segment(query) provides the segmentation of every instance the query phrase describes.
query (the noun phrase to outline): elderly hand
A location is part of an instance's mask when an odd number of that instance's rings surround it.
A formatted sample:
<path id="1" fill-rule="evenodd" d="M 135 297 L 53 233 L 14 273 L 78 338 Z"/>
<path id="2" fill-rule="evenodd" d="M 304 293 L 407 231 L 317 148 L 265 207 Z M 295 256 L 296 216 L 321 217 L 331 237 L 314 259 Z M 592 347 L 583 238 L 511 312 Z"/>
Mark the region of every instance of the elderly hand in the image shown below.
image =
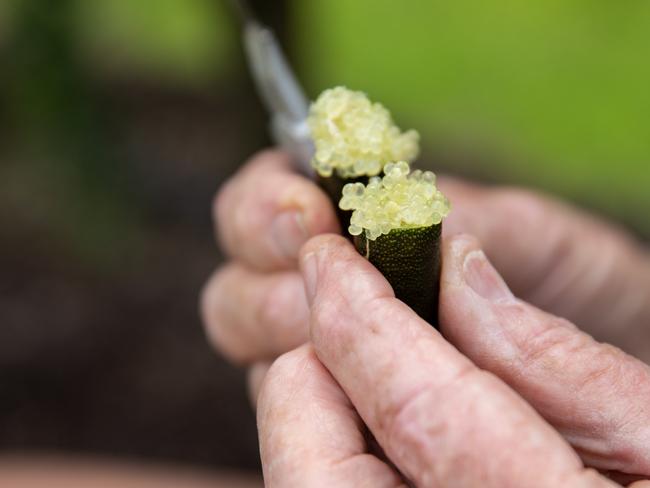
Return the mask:
<path id="1" fill-rule="evenodd" d="M 279 357 L 267 374 L 259 397 L 258 419 L 263 467 L 267 486 L 298 487 L 314 486 L 343 487 L 375 486 L 460 487 L 605 487 L 618 485 L 580 462 L 623 480 L 633 479 L 620 473 L 650 476 L 650 367 L 614 348 L 597 342 L 571 324 L 515 298 L 472 237 L 461 236 L 445 240 L 440 303 L 443 333 L 453 341 L 457 349 L 395 297 L 387 281 L 340 236 L 321 236 L 310 241 L 303 250 L 301 263 L 310 309 L 311 343 Z M 650 486 L 642 481 L 634 487 Z"/>
<path id="2" fill-rule="evenodd" d="M 650 255 L 623 232 L 559 202 L 523 190 L 483 187 L 441 177 L 438 184 L 452 202 L 452 212 L 442 225 L 445 236 L 467 231 L 478 237 L 486 253 L 517 296 L 543 309 L 571 320 L 584 330 L 618 346 L 646 361 L 650 358 Z M 214 212 L 218 236 L 231 261 L 215 273 L 204 289 L 201 310 L 209 336 L 217 348 L 234 362 L 246 364 L 268 361 L 306 341 L 308 337 L 307 322 L 308 311 L 301 279 L 297 271 L 298 250 L 309 238 L 322 233 L 340 231 L 329 199 L 313 182 L 293 172 L 288 156 L 279 151 L 265 151 L 254 157 L 219 193 Z"/>
<path id="3" fill-rule="evenodd" d="M 556 201 L 522 190 L 481 187 L 450 179 L 440 179 L 440 186 L 452 201 L 453 209 L 444 226 L 447 244 L 444 249 L 440 315 L 442 333 L 465 357 L 472 370 L 488 370 L 501 380 L 490 377 L 498 398 L 504 394 L 536 419 L 531 425 L 541 425 L 538 413 L 554 427 L 551 439 L 562 433 L 587 465 L 606 471 L 648 475 L 647 367 L 613 347 L 601 344 L 568 323 L 515 299 L 496 272 L 476 290 L 459 278 L 464 272 L 493 269 L 484 258 L 487 254 L 517 297 L 572 320 L 583 330 L 615 344 L 648 361 L 650 356 L 650 259 L 647 251 L 621 231 Z M 252 369 L 253 398 L 271 360 L 309 340 L 309 309 L 298 267 L 298 249 L 313 235 L 339 231 L 334 212 L 326 196 L 312 182 L 292 172 L 288 158 L 280 152 L 264 152 L 247 165 L 219 193 L 215 211 L 219 237 L 232 261 L 213 276 L 203 292 L 202 310 L 208 333 L 216 346 L 235 362 L 257 365 Z M 333 335 L 312 337 L 317 354 L 349 396 L 336 389 L 340 403 L 332 402 L 334 409 L 350 410 L 350 421 L 361 427 L 355 408 L 374 434 L 373 424 L 364 414 L 363 401 L 373 399 L 367 388 L 363 399 L 347 388 L 321 351 L 327 344 L 341 353 L 355 349 Z M 445 424 L 440 427 L 469 436 L 486 430 L 487 445 L 495 440 L 487 427 L 492 424 L 488 412 L 463 428 L 456 416 L 472 419 L 480 400 L 469 398 L 465 412 L 448 399 L 458 395 L 455 379 L 444 391 Z M 295 387 L 306 387 L 322 375 L 309 346 L 289 355 L 307 354 L 312 375 L 296 375 Z M 290 381 L 273 382 L 281 368 L 277 365 L 267 384 L 266 405 L 275 404 L 282 392 L 272 384 L 295 385 Z M 307 429 L 299 401 L 294 412 L 283 414 L 302 429 Z M 435 454 L 476 460 L 444 439 L 445 444 L 454 447 Z M 397 334 L 406 334 L 419 319 L 413 318 L 405 324 L 389 319 Z M 409 477 L 414 475 L 392 455 L 385 438 L 377 437 L 393 462 Z M 459 232 L 471 232 L 479 237 L 485 254 L 473 240 L 448 238 Z M 351 283 L 363 286 L 349 269 L 338 285 L 341 290 Z M 466 269 L 457 263 L 463 246 L 472 249 Z M 437 348 L 419 348 L 421 359 L 433 362 Z M 403 352 L 389 349 L 379 354 L 394 359 Z M 373 368 L 360 360 L 355 376 Z M 261 410 L 260 425 L 263 435 L 269 424 Z M 562 459 L 576 458 L 565 444 Z M 472 455 L 489 458 L 483 446 Z M 430 328 L 426 332 L 440 342 L 440 335 Z M 377 272 L 354 253 L 370 271 L 365 278 Z M 479 463 L 477 476 L 489 468 Z M 340 320 L 352 330 L 359 325 Z M 379 389 L 373 395 L 386 395 L 386 389 Z M 524 455 L 520 467 L 532 461 Z M 383 365 L 383 377 L 392 367 Z M 495 426 L 510 425 L 496 420 Z M 455 262 L 458 273 L 451 273 Z M 522 397 L 538 412 L 533 412 Z"/>

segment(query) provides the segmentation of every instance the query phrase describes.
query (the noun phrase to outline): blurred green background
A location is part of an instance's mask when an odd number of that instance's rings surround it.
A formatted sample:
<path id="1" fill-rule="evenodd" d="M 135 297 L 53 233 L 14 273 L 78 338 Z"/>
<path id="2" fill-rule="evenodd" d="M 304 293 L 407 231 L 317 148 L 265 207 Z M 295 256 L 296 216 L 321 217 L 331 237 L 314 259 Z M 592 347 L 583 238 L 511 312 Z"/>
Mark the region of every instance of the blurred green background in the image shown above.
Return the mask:
<path id="1" fill-rule="evenodd" d="M 646 235 L 650 234 L 650 223 L 643 210 L 650 208 L 650 3 L 641 1 L 621 2 L 573 0 L 532 0 L 527 2 L 462 0 L 451 2 L 412 1 L 399 4 L 391 0 L 295 2 L 294 23 L 297 34 L 301 67 L 312 93 L 333 84 L 343 84 L 365 90 L 400 114 L 399 120 L 421 130 L 426 149 L 460 155 L 460 160 L 444 162 L 443 169 L 488 177 L 494 181 L 529 185 L 557 193 L 603 211 L 634 226 Z"/>
<path id="2" fill-rule="evenodd" d="M 254 151 L 268 144 L 265 115 L 246 71 L 236 21 L 224 0 L 5 0 L 0 3 L 0 312 L 4 329 L 0 332 L 0 447 L 6 451 L 44 449 L 107 454 L 255 470 L 258 466 L 254 420 L 246 399 L 243 375 L 213 354 L 205 341 L 195 309 L 200 286 L 221 260 L 213 242 L 210 209 L 215 189 Z M 421 131 L 425 150 L 421 165 L 489 182 L 530 186 L 556 194 L 621 222 L 642 237 L 650 237 L 650 63 L 650 5 L 647 1 L 552 0 L 520 2 L 355 0 L 261 1 L 252 2 L 263 20 L 276 29 L 311 97 L 338 83 L 365 91 L 391 108 L 400 126 Z"/>

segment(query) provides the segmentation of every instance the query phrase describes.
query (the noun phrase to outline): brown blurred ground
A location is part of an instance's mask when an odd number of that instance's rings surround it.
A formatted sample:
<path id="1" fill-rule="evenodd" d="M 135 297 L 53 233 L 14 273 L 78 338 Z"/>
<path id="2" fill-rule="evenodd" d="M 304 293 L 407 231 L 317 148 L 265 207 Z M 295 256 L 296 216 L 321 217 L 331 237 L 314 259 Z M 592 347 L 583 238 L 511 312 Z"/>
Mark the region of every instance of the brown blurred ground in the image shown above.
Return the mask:
<path id="1" fill-rule="evenodd" d="M 29 28 L 27 45 L 19 39 L 0 56 L 6 75 L 0 85 L 0 455 L 50 452 L 220 468 L 258 471 L 259 465 L 254 414 L 247 399 L 244 372 L 226 363 L 208 346 L 198 317 L 197 302 L 201 286 L 221 260 L 214 242 L 210 211 L 213 195 L 221 183 L 253 151 L 267 144 L 265 117 L 241 62 L 228 82 L 190 90 L 139 80 L 90 79 L 69 63 L 65 43 L 56 44 L 57 35 L 29 40 L 45 17 L 39 15 Z M 49 64 L 50 50 L 64 61 Z"/>
<path id="2" fill-rule="evenodd" d="M 220 260 L 213 241 L 210 211 L 212 195 L 223 179 L 248 152 L 252 139 L 263 137 L 263 118 L 256 126 L 238 115 L 259 108 L 248 100 L 246 92 L 236 92 L 213 98 L 195 98 L 173 93 L 152 93 L 148 87 L 105 87 L 114 110 L 125 122 L 117 151 L 142 164 L 137 170 L 139 196 L 145 211 L 137 248 L 112 257 L 112 269 L 97 271 L 66 249 L 65 243 L 50 236 L 48 226 L 14 220 L 11 215 L 4 215 L 0 232 L 0 308 L 3 319 L 0 334 L 0 446 L 5 450 L 51 449 L 197 462 L 250 469 L 257 467 L 257 448 L 253 414 L 246 397 L 243 374 L 216 356 L 206 343 L 197 314 L 197 298 L 201 285 Z M 46 195 L 34 195 L 35 199 L 47 199 Z"/>
<path id="3" fill-rule="evenodd" d="M 0 473 L 2 473 L 2 486 L 28 488 L 121 488 L 125 487 L 132 488 L 260 488 L 263 484 L 258 476 L 221 470 L 217 475 L 209 470 L 193 469 L 189 470 L 177 467 L 146 466 L 125 462 L 110 462 L 99 460 L 77 459 L 73 461 L 64 457 L 35 457 L 25 458 L 8 456 L 0 460 Z"/>

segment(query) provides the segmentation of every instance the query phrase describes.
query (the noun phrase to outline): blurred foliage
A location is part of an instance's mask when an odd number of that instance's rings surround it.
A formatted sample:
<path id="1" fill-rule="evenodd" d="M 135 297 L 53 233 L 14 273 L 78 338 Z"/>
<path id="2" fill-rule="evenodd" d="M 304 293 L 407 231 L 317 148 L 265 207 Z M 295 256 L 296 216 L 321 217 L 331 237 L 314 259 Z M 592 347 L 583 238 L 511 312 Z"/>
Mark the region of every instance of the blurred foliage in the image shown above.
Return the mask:
<path id="1" fill-rule="evenodd" d="M 402 126 L 419 128 L 429 155 L 460 154 L 460 158 L 439 158 L 435 167 L 507 183 L 525 184 L 555 192 L 606 212 L 650 236 L 650 223 L 639 209 L 650 207 L 650 67 L 650 3 L 642 0 L 615 3 L 602 0 L 533 0 L 521 3 L 462 0 L 451 2 L 416 0 L 401 4 L 393 0 L 298 0 L 291 2 L 289 31 L 282 33 L 312 96 L 327 87 L 341 83 L 364 91 L 389 106 Z M 121 191 L 130 163 L 113 157 L 106 134 L 112 126 L 111 113 L 94 91 L 98 82 L 143 80 L 153 86 L 206 94 L 237 82 L 241 64 L 238 31 L 225 0 L 60 0 L 54 9 L 47 0 L 7 0 L 0 3 L 0 48 L 7 45 L 4 89 L 11 113 L 30 149 L 47 139 L 40 152 L 60 161 L 50 165 L 52 178 L 63 178 L 62 193 L 70 192 L 69 201 L 98 199 L 102 204 L 85 206 L 90 215 L 102 209 L 120 219 L 129 212 Z M 271 13 L 273 5 L 257 2 Z"/>
<path id="2" fill-rule="evenodd" d="M 0 46 L 1 48 L 9 34 L 9 30 L 11 23 L 11 18 L 10 16 L 12 12 L 11 5 L 8 1 L 3 1 L 5 2 L 0 2 Z"/>
<path id="3" fill-rule="evenodd" d="M 157 83 L 173 82 L 191 85 L 209 82 L 228 73 L 234 63 L 235 27 L 231 21 L 227 3 L 223 0 L 79 0 L 35 3 L 31 0 L 2 0 L 0 4 L 0 47 L 15 30 L 15 24 L 27 7 L 42 9 L 42 15 L 66 16 L 74 48 L 78 61 L 89 64 L 94 72 L 126 79 L 142 77 L 153 80 Z"/>
<path id="4" fill-rule="evenodd" d="M 223 2 L 194 0 L 159 1 L 37 0 L 0 0 L 0 305 L 3 321 L 0 337 L 0 367 L 3 395 L 0 410 L 0 450 L 125 458 L 138 461 L 250 469 L 258 468 L 255 426 L 240 372 L 225 365 L 208 346 L 197 313 L 198 289 L 219 260 L 212 233 L 210 204 L 215 187 L 256 144 L 249 134 L 263 134 L 262 114 L 252 103 L 252 87 L 240 82 L 244 63 L 232 57 L 235 38 L 228 33 Z"/>
<path id="5" fill-rule="evenodd" d="M 14 3 L 12 33 L 8 41 L 8 54 L 3 63 L 10 75 L 3 80 L 1 94 L 11 121 L 12 147 L 2 170 L 5 205 L 14 213 L 7 218 L 20 221 L 13 224 L 25 225 L 65 243 L 77 254 L 99 263 L 111 263 L 128 250 L 137 234 L 136 214 L 126 181 L 127 163 L 116 155 L 109 141 L 111 130 L 110 117 L 102 99 L 93 91 L 87 75 L 77 61 L 76 40 L 72 34 L 71 24 L 73 4 L 71 0 L 58 0 L 56 9 L 50 9 L 48 0 L 22 0 Z M 123 239 L 113 239 L 118 228 Z"/>
<path id="6" fill-rule="evenodd" d="M 6 144 L 0 144 L 0 190 L 2 205 L 0 216 L 27 232 L 46 235 L 48 244 L 57 243 L 82 260 L 109 270 L 126 257 L 146 252 L 142 238 L 143 208 L 138 188 L 137 162 L 124 155 L 123 142 L 126 117 L 112 106 L 111 91 L 134 82 L 152 87 L 154 91 L 173 90 L 191 92 L 213 90 L 215 81 L 226 77 L 233 65 L 234 26 L 224 14 L 226 4 L 209 0 L 92 0 L 59 0 L 54 4 L 48 0 L 8 0 L 0 3 L 0 65 L 4 75 L 0 81 L 0 105 L 6 113 L 0 140 L 11 134 Z"/>
<path id="7" fill-rule="evenodd" d="M 225 1 L 203 0 L 75 0 L 75 25 L 82 53 L 100 72 L 107 71 L 118 77 L 144 76 L 160 82 L 181 82 L 186 84 L 207 83 L 228 72 L 233 61 L 234 25 L 224 13 L 226 6 Z"/>
<path id="8" fill-rule="evenodd" d="M 421 0 L 401 3 L 394 0 L 317 0 L 293 2 L 293 18 L 300 63 L 312 95 L 329 86 L 340 84 L 363 90 L 393 109 L 402 125 L 419 128 L 429 149 L 458 151 L 471 154 L 461 171 L 470 174 L 490 175 L 492 179 L 531 185 L 562 194 L 619 217 L 650 236 L 650 223 L 642 209 L 650 208 L 650 55 L 650 3 L 645 1 L 613 2 L 601 0 L 545 0 L 486 2 L 463 0 L 451 2 Z"/>

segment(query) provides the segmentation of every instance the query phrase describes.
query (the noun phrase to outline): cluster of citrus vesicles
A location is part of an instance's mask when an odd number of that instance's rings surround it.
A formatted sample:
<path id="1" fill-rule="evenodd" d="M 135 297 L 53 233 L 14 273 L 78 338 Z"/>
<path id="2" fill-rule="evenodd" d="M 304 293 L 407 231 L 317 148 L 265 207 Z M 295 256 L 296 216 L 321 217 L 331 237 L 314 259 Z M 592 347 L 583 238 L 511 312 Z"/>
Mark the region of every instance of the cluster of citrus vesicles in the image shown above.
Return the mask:
<path id="1" fill-rule="evenodd" d="M 310 107 L 308 122 L 315 149 L 312 165 L 321 176 L 328 177 L 334 174 L 344 178 L 379 175 L 386 164 L 393 161 L 413 161 L 419 153 L 419 134 L 414 130 L 403 132 L 395 125 L 389 111 L 380 104 L 371 102 L 364 92 L 353 91 L 343 87 L 337 87 L 324 91 Z"/>
<path id="2" fill-rule="evenodd" d="M 385 164 L 383 177 L 375 176 L 370 179 L 367 186 L 360 183 L 349 183 L 344 186 L 339 206 L 344 210 L 353 210 L 348 231 L 353 236 L 359 235 L 363 232 L 370 241 L 395 229 L 427 227 L 440 223 L 450 210 L 449 200 L 436 188 L 436 178 L 433 172 L 416 170 L 411 172 L 407 161 Z"/>

